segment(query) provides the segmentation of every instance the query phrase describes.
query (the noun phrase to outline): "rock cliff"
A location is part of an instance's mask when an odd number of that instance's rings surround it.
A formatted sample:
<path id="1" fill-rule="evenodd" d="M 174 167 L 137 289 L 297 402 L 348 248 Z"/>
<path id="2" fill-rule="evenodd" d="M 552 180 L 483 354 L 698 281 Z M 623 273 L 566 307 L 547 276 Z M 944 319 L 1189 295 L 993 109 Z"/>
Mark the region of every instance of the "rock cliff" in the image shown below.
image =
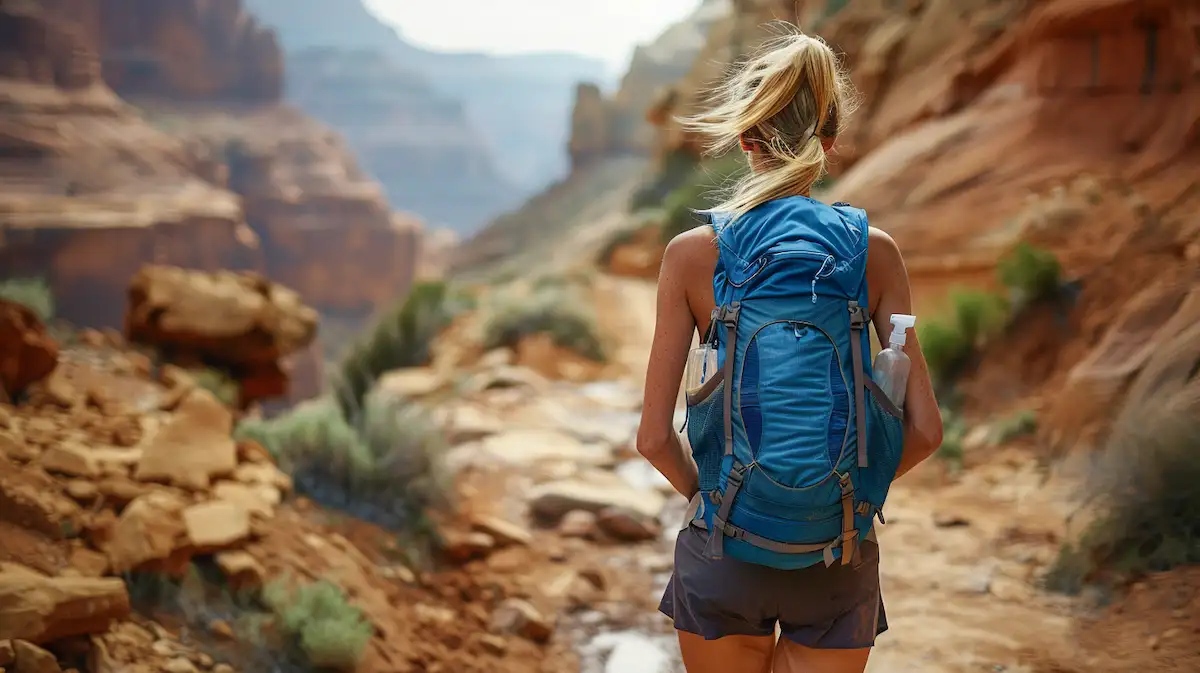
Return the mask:
<path id="1" fill-rule="evenodd" d="M 422 77 L 379 52 L 317 48 L 300 51 L 289 58 L 288 98 L 304 111 L 340 130 L 366 170 L 382 183 L 390 201 L 421 215 L 427 221 L 467 231 L 473 230 L 496 213 L 516 205 L 522 193 L 502 175 L 487 143 L 466 117 L 462 104 L 439 93 Z"/>
<path id="2" fill-rule="evenodd" d="M 101 54 L 104 79 L 120 96 L 158 96 L 175 100 L 271 103 L 279 100 L 283 85 L 283 58 L 273 33 L 262 27 L 248 14 L 239 1 L 201 2 L 194 0 L 101 0 L 95 45 Z"/>
<path id="3" fill-rule="evenodd" d="M 379 187 L 358 169 L 337 135 L 279 102 L 281 55 L 270 32 L 257 27 L 238 2 L 131 3 L 114 0 L 57 0 L 36 6 L 6 5 L 0 11 L 0 40 L 0 72 L 7 77 L 0 89 L 0 267 L 4 276 L 46 276 L 55 294 L 61 317 L 83 325 L 120 325 L 125 285 L 146 262 L 204 270 L 231 269 L 256 270 L 299 291 L 304 300 L 326 314 L 358 320 L 405 291 L 412 279 L 421 225 L 412 218 L 393 215 Z M 108 83 L 124 92 L 129 102 L 115 96 Z"/>
<path id="4" fill-rule="evenodd" d="M 715 23 L 727 20 L 731 13 L 731 3 L 727 0 L 706 0 L 691 16 L 669 28 L 651 44 L 636 48 L 628 70 L 618 90 L 611 99 L 604 98 L 596 84 L 580 84 L 576 90 L 569 145 L 572 168 L 577 169 L 602 157 L 626 153 L 651 155 L 656 139 L 654 129 L 646 120 L 646 111 L 674 85 L 687 75 L 698 55 L 705 47 L 710 31 Z"/>
<path id="5" fill-rule="evenodd" d="M 368 11 L 360 0 L 248 0 L 247 6 L 267 24 L 275 27 L 287 52 L 292 55 L 313 47 L 374 51 L 425 80 L 442 99 L 461 101 L 471 126 L 477 128 L 485 141 L 477 151 L 478 162 L 491 155 L 505 181 L 516 185 L 516 194 L 510 203 L 516 203 L 565 174 L 568 168 L 561 149 L 568 142 L 572 89 L 580 80 L 595 80 L 603 74 L 603 65 L 596 61 L 566 54 L 539 54 L 496 57 L 479 54 L 430 52 L 413 46 Z M 478 221 L 468 226 L 452 222 L 465 234 L 484 223 Z M 431 215 L 418 210 L 419 214 L 431 220 Z M 502 206 L 489 214 L 499 214 Z"/>
<path id="6" fill-rule="evenodd" d="M 141 265 L 152 260 L 203 269 L 261 267 L 257 237 L 246 225 L 236 196 L 202 179 L 204 165 L 178 140 L 153 128 L 100 81 L 99 58 L 82 39 L 80 27 L 30 4 L 8 3 L 0 11 L 0 161 L 0 273 L 7 277 L 42 276 L 50 283 L 60 316 L 82 324 L 119 326 L 124 303 L 124 286 Z"/>

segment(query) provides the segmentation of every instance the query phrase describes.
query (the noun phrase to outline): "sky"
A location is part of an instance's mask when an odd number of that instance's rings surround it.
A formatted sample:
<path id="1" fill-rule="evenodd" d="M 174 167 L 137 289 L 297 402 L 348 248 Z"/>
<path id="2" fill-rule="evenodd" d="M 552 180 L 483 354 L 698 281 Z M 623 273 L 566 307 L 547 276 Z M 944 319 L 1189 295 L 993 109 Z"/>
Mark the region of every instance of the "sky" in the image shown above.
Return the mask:
<path id="1" fill-rule="evenodd" d="M 650 42 L 668 26 L 684 17 L 698 5 L 698 0 L 453 0 L 366 0 L 366 5 L 382 19 L 399 28 L 406 39 L 423 47 L 438 50 L 465 50 L 504 54 L 538 51 L 570 52 L 600 58 L 612 69 L 622 68 L 636 45 Z"/>

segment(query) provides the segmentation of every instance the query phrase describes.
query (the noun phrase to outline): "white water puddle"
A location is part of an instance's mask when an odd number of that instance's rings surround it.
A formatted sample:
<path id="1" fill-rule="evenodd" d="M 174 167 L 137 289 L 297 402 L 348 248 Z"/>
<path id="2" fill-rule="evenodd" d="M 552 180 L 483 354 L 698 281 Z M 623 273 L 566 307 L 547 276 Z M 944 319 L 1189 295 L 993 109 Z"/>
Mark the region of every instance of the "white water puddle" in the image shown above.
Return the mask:
<path id="1" fill-rule="evenodd" d="M 636 631 L 620 631 L 600 634 L 581 648 L 583 663 L 581 673 L 682 673 L 683 669 L 676 640 L 670 635 L 651 635 Z"/>

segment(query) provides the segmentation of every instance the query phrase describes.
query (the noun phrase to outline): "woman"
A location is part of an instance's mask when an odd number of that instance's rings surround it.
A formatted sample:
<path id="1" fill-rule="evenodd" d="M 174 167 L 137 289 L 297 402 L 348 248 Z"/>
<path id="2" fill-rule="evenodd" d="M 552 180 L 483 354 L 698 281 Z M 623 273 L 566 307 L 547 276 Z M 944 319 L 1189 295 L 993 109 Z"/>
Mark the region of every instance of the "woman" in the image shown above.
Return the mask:
<path id="1" fill-rule="evenodd" d="M 701 328 L 706 342 L 717 324 L 716 276 L 727 280 L 728 263 L 721 262 L 725 232 L 750 237 L 758 227 L 778 226 L 779 217 L 821 217 L 823 222 L 841 222 L 846 213 L 808 198 L 813 185 L 825 172 L 826 156 L 850 110 L 850 86 L 833 53 L 822 40 L 796 32 L 770 42 L 715 92 L 714 110 L 683 121 L 692 130 L 708 138 L 715 153 L 739 144 L 752 170 L 725 201 L 708 212 L 725 216 L 726 225 L 697 227 L 674 238 L 666 248 L 659 278 L 656 328 L 647 373 L 638 449 L 681 494 L 697 503 L 703 476 L 672 425 L 677 397 L 694 334 Z M 674 573 L 659 609 L 674 620 L 688 673 L 862 673 L 877 635 L 887 629 L 879 589 L 879 552 L 872 533 L 858 546 L 834 548 L 845 561 L 835 565 L 826 549 L 826 562 L 788 570 L 750 563 L 713 551 L 712 534 L 692 512 L 677 541 Z M 868 304 L 868 316 L 854 330 L 871 321 L 882 344 L 887 342 L 891 315 L 913 313 L 907 272 L 896 244 L 885 232 L 863 226 L 861 246 L 866 258 L 861 298 Z M 904 348 L 912 363 L 903 404 L 903 441 L 896 451 L 895 476 L 902 475 L 930 456 L 941 442 L 942 423 L 925 362 L 916 339 L 910 334 Z M 839 262 L 831 254 L 832 267 L 823 262 L 809 284 L 795 286 L 795 294 L 817 302 L 821 282 Z M 732 423 L 745 425 L 744 414 L 734 413 Z M 719 530 L 738 531 L 719 518 Z M 808 222 L 815 232 L 827 224 Z M 868 509 L 866 529 L 874 518 Z"/>

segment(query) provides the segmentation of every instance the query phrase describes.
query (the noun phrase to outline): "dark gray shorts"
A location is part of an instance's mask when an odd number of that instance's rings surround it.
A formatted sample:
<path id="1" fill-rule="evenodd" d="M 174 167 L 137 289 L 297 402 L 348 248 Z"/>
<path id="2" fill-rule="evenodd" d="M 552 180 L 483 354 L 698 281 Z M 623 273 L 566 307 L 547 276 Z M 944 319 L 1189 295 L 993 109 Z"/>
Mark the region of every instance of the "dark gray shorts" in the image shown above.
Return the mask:
<path id="1" fill-rule="evenodd" d="M 871 647 L 877 636 L 888 629 L 879 584 L 879 547 L 869 540 L 861 545 L 862 564 L 858 567 L 820 564 L 800 570 L 782 570 L 742 562 L 729 557 L 714 561 L 703 554 L 709 533 L 691 525 L 680 532 L 676 544 L 674 570 L 659 607 L 661 612 L 674 620 L 675 628 L 711 640 L 734 635 L 763 636 L 774 635 L 777 621 L 783 637 L 803 646 L 819 649 L 855 649 Z"/>

